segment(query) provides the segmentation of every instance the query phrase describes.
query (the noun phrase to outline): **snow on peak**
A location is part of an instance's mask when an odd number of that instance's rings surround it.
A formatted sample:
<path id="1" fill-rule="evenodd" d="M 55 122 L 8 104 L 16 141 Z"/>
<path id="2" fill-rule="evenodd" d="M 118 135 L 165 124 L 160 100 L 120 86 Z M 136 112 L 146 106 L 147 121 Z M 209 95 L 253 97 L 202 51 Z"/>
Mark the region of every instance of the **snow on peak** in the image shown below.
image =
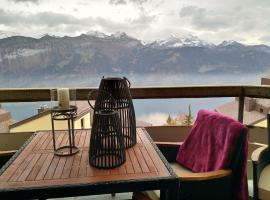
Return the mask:
<path id="1" fill-rule="evenodd" d="M 226 41 L 226 40 L 222 42 L 219 46 L 225 46 L 223 47 L 228 46 L 242 46 L 244 45 L 233 40 L 230 40 Z"/>
<path id="2" fill-rule="evenodd" d="M 104 33 L 97 31 L 88 31 L 86 34 L 90 36 L 101 38 L 104 38 L 109 36 Z"/>
<path id="3" fill-rule="evenodd" d="M 117 38 L 117 39 L 129 37 L 128 36 L 125 32 L 117 32 L 113 34 L 111 34 L 111 37 Z"/>
<path id="4" fill-rule="evenodd" d="M 156 44 L 158 46 L 171 48 L 182 47 L 197 47 L 210 46 L 213 44 L 211 44 L 199 39 L 197 36 L 189 35 L 185 37 L 176 37 L 175 35 L 171 35 L 168 39 L 164 40 L 157 41 Z"/>

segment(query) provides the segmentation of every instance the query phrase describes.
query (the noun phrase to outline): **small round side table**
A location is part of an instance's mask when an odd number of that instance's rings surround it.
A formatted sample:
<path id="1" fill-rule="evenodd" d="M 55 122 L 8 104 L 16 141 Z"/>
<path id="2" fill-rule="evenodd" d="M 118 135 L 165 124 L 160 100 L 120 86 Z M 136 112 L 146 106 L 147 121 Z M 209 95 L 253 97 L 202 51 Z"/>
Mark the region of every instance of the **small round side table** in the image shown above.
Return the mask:
<path id="1" fill-rule="evenodd" d="M 77 107 L 75 106 L 70 106 L 70 107 L 66 109 L 62 109 L 62 108 L 56 106 L 51 109 L 51 119 L 52 127 L 53 141 L 54 153 L 59 156 L 68 156 L 73 155 L 79 152 L 79 149 L 75 146 L 74 127 L 74 119 L 76 118 L 77 114 Z M 68 141 L 67 145 L 56 147 L 56 134 L 54 125 L 54 121 L 66 121 L 68 126 Z"/>

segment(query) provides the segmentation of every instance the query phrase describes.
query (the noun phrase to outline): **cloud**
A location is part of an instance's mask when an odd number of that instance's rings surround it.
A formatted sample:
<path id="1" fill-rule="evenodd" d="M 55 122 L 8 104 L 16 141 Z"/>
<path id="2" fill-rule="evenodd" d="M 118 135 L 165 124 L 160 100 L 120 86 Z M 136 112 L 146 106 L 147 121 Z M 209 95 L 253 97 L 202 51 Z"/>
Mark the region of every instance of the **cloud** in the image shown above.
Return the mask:
<path id="1" fill-rule="evenodd" d="M 179 19 L 183 26 L 193 31 L 197 35 L 206 39 L 214 41 L 231 40 L 235 40 L 246 43 L 252 43 L 258 41 L 263 40 L 263 36 L 268 34 L 270 30 L 270 21 L 265 19 L 266 16 L 269 16 L 270 10 L 270 1 L 267 3 L 266 1 L 258 3 L 254 1 L 250 0 L 246 0 L 245 6 L 243 6 L 243 0 L 238 0 L 241 2 L 237 2 L 230 0 L 221 6 L 216 4 L 215 5 L 215 1 L 209 0 L 206 2 L 211 5 L 203 4 L 195 4 L 182 7 L 179 13 Z"/>
<path id="2" fill-rule="evenodd" d="M 232 23 L 236 23 L 235 21 L 231 21 L 229 17 L 225 13 L 221 13 L 217 11 L 208 10 L 204 8 L 200 8 L 195 6 L 186 6 L 181 9 L 179 15 L 183 20 L 188 20 L 193 27 L 195 28 L 209 30 L 215 30 L 228 27 L 232 25 Z"/>
<path id="3" fill-rule="evenodd" d="M 110 0 L 109 3 L 113 5 L 124 5 L 128 3 L 129 2 L 133 3 L 137 5 L 142 5 L 148 1 L 149 0 Z"/>
<path id="4" fill-rule="evenodd" d="M 127 4 L 126 0 L 110 0 L 110 2 L 109 3 L 113 5 L 123 5 Z"/>
<path id="5" fill-rule="evenodd" d="M 54 26 L 65 25 L 74 25 L 79 23 L 79 24 L 83 25 L 91 23 L 93 21 L 92 18 L 77 18 L 71 15 L 58 13 L 48 12 L 43 12 L 31 15 L 30 15 L 25 18 L 25 22 L 26 21 L 33 24 L 40 25 Z"/>
<path id="6" fill-rule="evenodd" d="M 147 2 L 149 0 L 129 0 L 132 2 L 136 4 L 141 5 Z"/>
<path id="7" fill-rule="evenodd" d="M 128 18 L 122 21 L 112 20 L 107 18 L 99 17 L 85 17 L 79 18 L 72 15 L 54 12 L 41 12 L 32 14 L 19 12 L 13 12 L 7 11 L 0 9 L 0 25 L 4 25 L 6 32 L 19 32 L 23 35 L 30 35 L 29 30 L 37 35 L 41 35 L 45 33 L 56 35 L 74 35 L 83 33 L 93 29 L 99 30 L 106 33 L 111 33 L 119 31 L 124 32 L 132 36 L 136 36 L 136 34 L 139 34 L 142 30 L 147 28 L 156 20 L 156 16 L 142 13 L 137 17 L 130 19 Z M 26 34 L 24 33 L 29 32 Z"/>
<path id="8" fill-rule="evenodd" d="M 253 0 L 226 0 L 226 3 L 220 4 L 220 2 L 215 0 L 206 0 L 202 1 L 192 0 L 184 0 L 180 1 L 170 0 L 165 1 L 163 0 L 154 1 L 144 0 L 95 0 L 91 1 L 83 0 L 75 0 L 71 1 L 59 0 L 55 1 L 33 0 L 4 0 L 0 2 L 0 27 L 3 32 L 19 32 L 22 34 L 32 35 L 37 32 L 42 32 L 46 33 L 66 35 L 79 34 L 94 29 L 104 32 L 109 33 L 120 31 L 140 39 L 147 40 L 162 39 L 166 38 L 171 34 L 182 36 L 189 34 L 197 35 L 200 38 L 215 43 L 219 43 L 223 40 L 254 41 L 269 41 L 268 37 L 270 30 L 270 20 L 266 20 L 270 12 L 270 0 L 264 0 L 257 1 Z"/>
<path id="9" fill-rule="evenodd" d="M 144 13 L 141 14 L 141 15 L 134 19 L 130 21 L 131 24 L 137 28 L 146 28 L 150 26 L 150 24 L 154 22 L 157 18 L 157 16 L 153 15 L 147 15 Z"/>
<path id="10" fill-rule="evenodd" d="M 16 20 L 17 22 L 19 18 L 20 19 L 19 17 L 21 16 L 17 14 L 11 12 L 5 11 L 2 9 L 0 9 L 0 24 L 6 25 L 16 23 Z"/>
<path id="11" fill-rule="evenodd" d="M 29 26 L 33 25 L 50 26 L 57 26 L 65 24 L 66 25 L 79 24 L 77 23 L 83 24 L 92 22 L 91 18 L 84 18 L 80 19 L 75 17 L 71 15 L 64 14 L 51 12 L 44 12 L 33 14 L 29 14 L 17 13 L 6 11 L 0 9 L 0 24 L 6 25 L 11 24 L 15 25 L 13 24 L 19 25 L 28 24 Z"/>
<path id="12" fill-rule="evenodd" d="M 8 0 L 16 3 L 24 3 L 28 2 L 37 4 L 41 1 L 39 0 Z"/>

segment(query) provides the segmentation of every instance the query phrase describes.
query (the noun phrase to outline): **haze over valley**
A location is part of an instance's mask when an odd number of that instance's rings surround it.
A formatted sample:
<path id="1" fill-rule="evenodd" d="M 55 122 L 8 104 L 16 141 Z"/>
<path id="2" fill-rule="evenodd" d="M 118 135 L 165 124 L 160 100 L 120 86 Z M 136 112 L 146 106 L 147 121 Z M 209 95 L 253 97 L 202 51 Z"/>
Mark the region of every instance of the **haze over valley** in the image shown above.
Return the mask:
<path id="1" fill-rule="evenodd" d="M 225 41 L 219 44 L 209 43 L 191 35 L 180 38 L 170 36 L 166 39 L 147 43 L 131 37 L 124 33 L 119 33 L 108 35 L 98 32 L 92 32 L 75 37 L 57 37 L 46 35 L 38 39 L 28 37 L 16 36 L 0 39 L 0 82 L 3 87 L 21 87 L 66 85 L 83 85 L 96 84 L 96 80 L 103 76 L 124 76 L 131 77 L 149 76 L 149 77 L 166 75 L 167 76 L 174 76 L 179 75 L 180 78 L 191 76 L 204 77 L 213 77 L 222 75 L 235 76 L 245 76 L 251 74 L 259 74 L 268 73 L 270 66 L 270 47 L 266 45 L 246 45 L 233 41 Z M 151 85 L 151 81 L 147 82 Z"/>

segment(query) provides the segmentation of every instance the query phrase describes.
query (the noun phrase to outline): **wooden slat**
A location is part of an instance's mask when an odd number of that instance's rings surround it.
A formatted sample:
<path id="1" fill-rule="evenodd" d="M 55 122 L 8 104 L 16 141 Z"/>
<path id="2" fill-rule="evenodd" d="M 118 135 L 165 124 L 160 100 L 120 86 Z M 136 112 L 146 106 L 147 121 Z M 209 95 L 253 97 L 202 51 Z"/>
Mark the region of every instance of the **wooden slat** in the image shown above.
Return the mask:
<path id="1" fill-rule="evenodd" d="M 60 144 L 59 143 L 59 147 L 65 146 L 68 145 L 68 139 L 69 141 L 68 134 L 67 132 L 64 132 L 60 134 L 64 135 L 63 136 L 63 138 Z"/>
<path id="2" fill-rule="evenodd" d="M 57 167 L 58 163 L 60 159 L 60 157 L 56 156 L 54 156 L 48 169 L 44 178 L 45 179 L 52 179 L 52 178 Z"/>
<path id="3" fill-rule="evenodd" d="M 8 168 L 6 173 L 4 172 L 0 177 L 0 188 L 27 187 L 31 187 L 69 184 L 97 182 L 99 181 L 124 180 L 168 176 L 169 172 L 165 170 L 166 168 L 160 159 L 158 155 L 147 138 L 143 136 L 145 132 L 141 131 L 138 131 L 138 143 L 133 147 L 126 150 L 126 162 L 122 165 L 116 168 L 107 170 L 94 168 L 88 164 L 88 152 L 90 136 L 90 131 L 78 130 L 75 134 L 75 143 L 79 148 L 79 152 L 73 156 L 64 157 L 60 157 L 53 154 L 51 143 L 47 141 L 51 139 L 51 132 L 41 132 L 37 134 L 29 144 Z M 58 137 L 57 140 L 58 144 L 62 145 L 66 144 L 68 134 L 61 132 L 57 132 Z"/>
<path id="4" fill-rule="evenodd" d="M 22 173 L 18 179 L 18 181 L 22 181 L 26 180 L 27 176 L 30 174 L 36 163 L 39 159 L 41 155 L 42 154 L 34 154 L 34 157 L 33 158 L 27 167 Z"/>
<path id="5" fill-rule="evenodd" d="M 69 178 L 73 163 L 74 159 L 74 156 L 70 156 L 66 158 L 65 168 L 64 166 L 63 171 L 61 177 L 62 178 Z"/>
<path id="6" fill-rule="evenodd" d="M 142 154 L 138 146 L 136 146 L 132 149 L 134 149 L 135 154 L 137 158 L 137 160 L 143 172 L 150 172 L 146 163 L 146 161 L 142 155 Z"/>
<path id="7" fill-rule="evenodd" d="M 82 151 L 79 151 L 78 153 L 74 155 L 74 160 L 70 175 L 71 178 L 77 177 L 79 170 L 81 157 L 82 155 Z"/>
<path id="8" fill-rule="evenodd" d="M 55 135 L 59 135 L 59 137 L 57 137 L 55 144 L 56 142 L 56 148 L 60 147 L 60 145 L 62 142 L 64 138 L 64 136 L 63 132 L 60 132 Z"/>
<path id="9" fill-rule="evenodd" d="M 48 170 L 48 168 L 50 165 L 53 159 L 54 155 L 53 153 L 49 153 L 47 157 L 46 158 L 46 159 L 43 164 L 35 179 L 35 180 L 39 181 L 37 180 L 43 180 Z"/>
<path id="10" fill-rule="evenodd" d="M 63 170 L 67 159 L 67 157 L 60 157 L 59 161 L 55 170 L 53 177 L 53 179 L 59 179 L 62 175 Z"/>
<path id="11" fill-rule="evenodd" d="M 82 131 L 76 131 L 75 138 L 75 146 L 78 146 L 81 138 Z"/>
<path id="12" fill-rule="evenodd" d="M 262 98 L 270 98 L 270 93 L 269 86 L 255 85 L 226 85 L 228 86 L 220 85 L 214 85 L 210 86 L 207 86 L 178 86 L 174 87 L 170 86 L 164 87 L 133 87 L 130 89 L 132 97 L 135 99 L 143 99 L 166 98 L 194 98 L 217 97 L 239 97 L 244 89 L 245 96 L 251 97 Z M 23 102 L 46 101 L 51 101 L 50 92 L 50 88 L 30 88 L 14 89 L 8 88 L 6 89 L 0 89 L 0 102 Z M 87 94 L 97 88 L 92 88 L 76 88 L 76 96 L 77 100 L 87 100 Z M 97 98 L 93 94 L 93 99 Z"/>
<path id="13" fill-rule="evenodd" d="M 83 147 L 84 146 L 86 148 L 88 148 L 90 143 L 90 135 L 92 134 L 87 134 L 85 139 Z"/>
<path id="14" fill-rule="evenodd" d="M 152 160 L 146 150 L 146 149 L 141 147 L 140 150 L 141 151 L 143 156 L 146 161 L 147 159 L 147 165 L 150 171 L 150 172 L 155 173 L 157 172 L 157 170 Z"/>
<path id="15" fill-rule="evenodd" d="M 136 173 L 140 173 L 142 171 L 138 161 L 135 155 L 133 148 L 129 148 L 127 151 L 128 155 L 129 154 L 132 165 L 134 169 L 135 174 Z"/>
<path id="16" fill-rule="evenodd" d="M 161 172 L 162 173 L 167 171 L 166 167 L 163 165 L 161 160 L 160 160 L 158 155 L 152 152 L 154 152 L 153 146 L 148 142 L 147 142 L 148 140 L 144 134 L 142 129 L 137 129 L 139 135 L 145 146 L 145 147 L 147 150 L 152 160 L 155 165 L 156 166 L 160 166 L 157 168 L 158 172 Z"/>
<path id="17" fill-rule="evenodd" d="M 32 181 L 30 180 L 35 180 L 35 179 L 40 171 L 42 167 L 43 166 L 46 159 L 48 155 L 49 154 L 42 154 L 36 165 L 34 167 L 31 172 L 27 178 L 27 180 Z"/>
<path id="18" fill-rule="evenodd" d="M 132 165 L 129 153 L 126 152 L 126 162 L 125 163 L 126 171 L 128 174 L 133 173 L 134 173 L 134 169 Z"/>
<path id="19" fill-rule="evenodd" d="M 10 181 L 17 181 L 17 180 L 20 176 L 30 163 L 32 159 L 34 156 L 34 154 L 30 154 L 24 161 L 17 169 L 14 174 L 13 173 L 9 180 Z"/>
<path id="20" fill-rule="evenodd" d="M 40 149 L 40 148 L 49 136 L 49 134 L 42 134 L 42 137 L 41 137 L 33 148 L 33 149 L 37 150 L 35 149 Z"/>
<path id="21" fill-rule="evenodd" d="M 49 143 L 45 149 L 53 149 L 53 140 L 51 139 Z M 60 135 L 58 134 L 56 134 L 55 137 L 55 141 L 57 141 Z M 52 138 L 52 133 L 51 136 Z"/>
<path id="22" fill-rule="evenodd" d="M 115 175 L 119 174 L 119 168 L 115 168 L 108 171 L 111 171 L 109 172 L 111 175 Z"/>
<path id="23" fill-rule="evenodd" d="M 31 151 L 42 136 L 42 134 L 39 134 L 35 136 L 35 137 L 31 142 L 18 157 L 8 168 L 0 177 L 0 182 L 3 181 L 7 181 L 14 172 L 20 165 L 21 167 L 21 163 L 23 163 L 28 156 L 29 158 L 29 151 Z"/>
<path id="24" fill-rule="evenodd" d="M 87 151 L 83 151 L 82 154 L 81 160 L 80 163 L 79 172 L 78 176 L 81 177 L 85 177 L 87 174 L 87 166 L 88 162 L 87 164 L 88 158 L 88 153 Z"/>
<path id="25" fill-rule="evenodd" d="M 78 146 L 79 148 L 84 146 L 86 136 L 87 132 L 83 131 L 81 135 L 81 136 Z"/>
<path id="26" fill-rule="evenodd" d="M 119 170 L 119 174 L 126 174 L 127 172 L 125 166 L 126 165 L 122 165 L 118 168 Z"/>
<path id="27" fill-rule="evenodd" d="M 52 134 L 46 134 L 49 136 L 47 136 L 45 141 L 43 143 L 39 148 L 40 149 L 47 149 L 47 147 L 48 147 L 51 142 L 52 144 Z"/>

